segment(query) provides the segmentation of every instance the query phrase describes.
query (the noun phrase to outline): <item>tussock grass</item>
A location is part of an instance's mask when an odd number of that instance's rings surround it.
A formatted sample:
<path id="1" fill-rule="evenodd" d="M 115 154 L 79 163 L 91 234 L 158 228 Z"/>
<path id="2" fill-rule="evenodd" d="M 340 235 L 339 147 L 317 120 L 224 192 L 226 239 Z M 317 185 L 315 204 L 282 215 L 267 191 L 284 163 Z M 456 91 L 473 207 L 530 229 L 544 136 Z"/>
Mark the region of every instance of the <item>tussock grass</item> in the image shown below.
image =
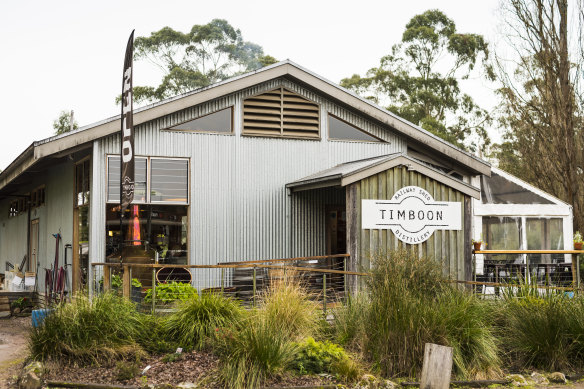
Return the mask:
<path id="1" fill-rule="evenodd" d="M 82 363 L 107 363 L 119 359 L 133 359 L 138 358 L 146 354 L 142 346 L 138 343 L 138 339 L 144 336 L 145 330 L 143 315 L 139 314 L 131 302 L 114 294 L 108 293 L 95 298 L 91 301 L 86 297 L 78 295 L 71 303 L 60 305 L 50 314 L 46 317 L 42 326 L 30 329 L 29 348 L 32 357 L 39 360 L 56 359 Z"/>
<path id="2" fill-rule="evenodd" d="M 455 373 L 462 377 L 483 377 L 499 373 L 500 360 L 497 351 L 497 341 L 491 327 L 490 311 L 484 302 L 449 284 L 443 275 L 440 264 L 431 258 L 419 256 L 415 250 L 398 250 L 373 258 L 373 268 L 367 282 L 366 292 L 368 296 L 338 312 L 335 318 L 337 338 L 345 343 L 360 346 L 367 357 L 384 376 L 415 376 L 421 373 L 425 343 L 435 343 L 453 347 L 453 359 Z"/>
<path id="3" fill-rule="evenodd" d="M 189 299 L 179 303 L 177 311 L 166 318 L 163 322 L 163 331 L 167 338 L 170 339 L 179 346 L 187 350 L 194 349 L 202 349 L 209 345 L 209 341 L 218 330 L 228 327 L 240 321 L 245 313 L 239 302 L 216 293 L 205 293 L 200 297 L 196 295 L 191 296 Z"/>
<path id="4" fill-rule="evenodd" d="M 310 300 L 308 292 L 297 281 L 286 278 L 282 280 L 272 282 L 270 287 L 260 296 L 258 308 L 253 310 L 239 322 L 234 330 L 219 334 L 218 339 L 218 347 L 221 351 L 223 361 L 220 373 L 221 379 L 225 386 L 231 388 L 255 388 L 261 386 L 266 379 L 272 376 L 280 374 L 289 369 L 297 353 L 297 347 L 293 341 L 310 335 L 317 330 L 319 317 L 316 304 Z"/>
<path id="5" fill-rule="evenodd" d="M 507 361 L 510 365 L 521 368 L 537 368 L 551 371 L 569 369 L 581 369 L 584 365 L 584 297 L 578 296 L 571 298 L 561 292 L 546 292 L 538 291 L 535 285 L 522 285 L 515 288 L 512 293 L 507 293 L 498 308 L 498 333 L 501 338 Z"/>
<path id="6" fill-rule="evenodd" d="M 316 303 L 310 299 L 310 295 L 307 291 L 296 278 L 285 278 L 278 280 L 273 280 L 267 289 L 260 297 L 260 302 L 258 312 L 268 324 L 279 328 L 288 336 L 291 341 L 310 336 L 317 332 L 320 312 Z"/>

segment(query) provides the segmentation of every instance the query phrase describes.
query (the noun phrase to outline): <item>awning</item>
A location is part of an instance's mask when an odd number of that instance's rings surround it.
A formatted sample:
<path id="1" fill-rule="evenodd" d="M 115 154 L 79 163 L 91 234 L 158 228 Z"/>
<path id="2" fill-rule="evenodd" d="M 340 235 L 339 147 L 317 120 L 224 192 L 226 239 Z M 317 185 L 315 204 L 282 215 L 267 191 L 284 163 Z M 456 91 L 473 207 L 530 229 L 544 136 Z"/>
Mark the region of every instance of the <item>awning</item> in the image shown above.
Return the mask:
<path id="1" fill-rule="evenodd" d="M 347 162 L 303 178 L 287 184 L 286 187 L 294 191 L 300 191 L 328 187 L 343 187 L 368 177 L 398 166 L 405 166 L 409 170 L 416 171 L 473 198 L 480 199 L 480 189 L 466 183 L 402 153 L 392 154 Z"/>

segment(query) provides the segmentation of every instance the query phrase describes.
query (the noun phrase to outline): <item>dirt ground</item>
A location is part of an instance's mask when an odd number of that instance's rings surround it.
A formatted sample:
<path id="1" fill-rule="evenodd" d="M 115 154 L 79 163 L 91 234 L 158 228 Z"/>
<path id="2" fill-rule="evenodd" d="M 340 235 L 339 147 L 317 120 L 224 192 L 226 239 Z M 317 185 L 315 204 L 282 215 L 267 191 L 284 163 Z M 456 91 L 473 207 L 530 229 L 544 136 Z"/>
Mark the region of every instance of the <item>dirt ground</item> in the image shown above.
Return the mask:
<path id="1" fill-rule="evenodd" d="M 0 319 L 0 389 L 9 388 L 13 376 L 17 374 L 27 354 L 27 333 L 31 325 L 31 317 L 11 317 L 13 318 Z"/>

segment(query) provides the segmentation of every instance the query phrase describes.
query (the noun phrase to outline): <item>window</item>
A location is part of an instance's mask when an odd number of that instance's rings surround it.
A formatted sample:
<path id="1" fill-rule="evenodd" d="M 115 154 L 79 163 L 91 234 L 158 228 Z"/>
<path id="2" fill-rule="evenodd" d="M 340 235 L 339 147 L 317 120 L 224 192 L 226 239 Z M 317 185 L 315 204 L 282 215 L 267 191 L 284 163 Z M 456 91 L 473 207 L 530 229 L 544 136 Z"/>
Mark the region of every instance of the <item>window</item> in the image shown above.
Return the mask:
<path id="1" fill-rule="evenodd" d="M 278 89 L 245 99 L 243 110 L 243 135 L 250 135 L 301 138 L 319 138 L 319 105 L 314 103 L 295 93 L 283 88 Z"/>
<path id="2" fill-rule="evenodd" d="M 195 131 L 202 131 L 224 133 L 232 133 L 232 107 L 229 108 L 223 109 L 187 122 L 171 127 L 170 130 Z"/>
<path id="3" fill-rule="evenodd" d="M 152 157 L 135 157 L 135 191 L 133 203 L 137 204 L 144 203 L 179 203 L 184 204 L 188 203 L 188 159 L 179 159 Z M 107 202 L 114 203 L 119 203 L 120 183 L 120 156 L 108 156 L 107 198 Z"/>
<path id="4" fill-rule="evenodd" d="M 487 243 L 490 250 L 517 250 L 521 249 L 521 233 L 522 227 L 521 218 L 517 217 L 483 217 L 483 237 Z M 520 260 L 520 256 L 516 255 L 506 254 L 504 255 L 491 255 L 489 259 L 498 260 Z"/>
<path id="5" fill-rule="evenodd" d="M 123 227 L 124 255 L 138 255 L 144 258 L 154 259 L 157 252 L 160 263 L 172 264 L 187 264 L 187 205 L 149 204 L 136 204 L 129 207 L 125 212 L 123 220 Z M 115 204 L 106 204 L 106 256 L 119 256 L 120 234 L 120 206 Z"/>
<path id="6" fill-rule="evenodd" d="M 34 190 L 31 194 L 30 203 L 31 201 L 31 208 L 34 208 L 39 207 L 45 204 L 45 187 L 43 186 Z"/>
<path id="7" fill-rule="evenodd" d="M 507 179 L 493 171 L 491 177 L 481 176 L 481 200 L 483 204 L 553 204 L 553 202 L 542 197 L 530 190 Z"/>
<path id="8" fill-rule="evenodd" d="M 526 218 L 526 228 L 527 250 L 561 250 L 564 248 L 563 235 L 563 220 L 560 218 Z M 529 259 L 530 263 L 534 264 L 559 262 L 563 262 L 564 254 L 530 254 Z"/>
<path id="9" fill-rule="evenodd" d="M 9 208 L 9 217 L 14 217 L 18 215 L 19 213 L 19 201 L 17 200 L 15 200 L 11 202 Z"/>
<path id="10" fill-rule="evenodd" d="M 375 142 L 380 142 L 380 140 L 372 135 L 348 123 L 329 114 L 328 119 L 329 139 L 340 140 L 364 141 Z"/>
<path id="11" fill-rule="evenodd" d="M 89 204 L 90 196 L 90 168 L 89 170 L 90 162 L 88 158 L 86 160 L 76 164 L 75 167 L 75 206 L 80 206 Z"/>
<path id="12" fill-rule="evenodd" d="M 134 199 L 133 203 L 143 203 L 147 202 L 147 157 L 135 157 L 134 160 L 135 178 Z M 107 201 L 119 203 L 120 183 L 120 156 L 108 156 L 108 161 L 107 165 L 108 173 L 108 177 L 107 182 L 108 186 L 107 193 Z"/>

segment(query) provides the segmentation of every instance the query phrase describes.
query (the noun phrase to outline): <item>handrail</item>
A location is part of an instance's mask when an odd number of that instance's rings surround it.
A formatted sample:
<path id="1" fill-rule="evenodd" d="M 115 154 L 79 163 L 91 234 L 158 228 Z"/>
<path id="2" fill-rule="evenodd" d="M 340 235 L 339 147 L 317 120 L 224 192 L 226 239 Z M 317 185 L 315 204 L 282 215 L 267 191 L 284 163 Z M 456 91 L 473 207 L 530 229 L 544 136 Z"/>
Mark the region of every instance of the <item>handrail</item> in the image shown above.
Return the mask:
<path id="1" fill-rule="evenodd" d="M 473 254 L 484 254 L 488 255 L 489 254 L 584 254 L 584 250 L 473 250 Z"/>

